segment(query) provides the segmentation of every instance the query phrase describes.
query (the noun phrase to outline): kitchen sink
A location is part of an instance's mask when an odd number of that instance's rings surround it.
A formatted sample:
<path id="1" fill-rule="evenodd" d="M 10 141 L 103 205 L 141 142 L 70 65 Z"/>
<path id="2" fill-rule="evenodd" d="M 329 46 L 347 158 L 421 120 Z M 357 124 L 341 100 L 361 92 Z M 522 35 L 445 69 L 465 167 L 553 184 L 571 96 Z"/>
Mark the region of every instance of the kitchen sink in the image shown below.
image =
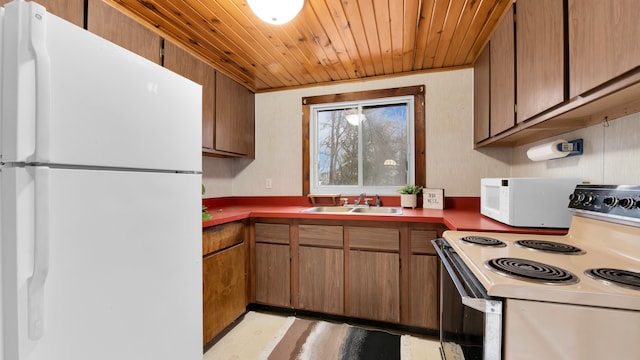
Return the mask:
<path id="1" fill-rule="evenodd" d="M 335 213 L 345 214 L 378 215 L 402 215 L 402 208 L 398 207 L 387 207 L 347 206 L 317 206 L 302 210 L 302 212 L 309 213 L 322 213 L 326 214 Z"/>
<path id="2" fill-rule="evenodd" d="M 337 206 L 316 206 L 318 207 L 314 207 L 307 209 L 303 210 L 303 212 L 316 213 L 343 213 L 352 211 L 354 209 L 353 207 Z"/>
<path id="3" fill-rule="evenodd" d="M 371 214 L 394 214 L 401 215 L 402 213 L 402 208 L 396 207 L 355 207 L 357 208 L 353 208 L 352 213 Z"/>

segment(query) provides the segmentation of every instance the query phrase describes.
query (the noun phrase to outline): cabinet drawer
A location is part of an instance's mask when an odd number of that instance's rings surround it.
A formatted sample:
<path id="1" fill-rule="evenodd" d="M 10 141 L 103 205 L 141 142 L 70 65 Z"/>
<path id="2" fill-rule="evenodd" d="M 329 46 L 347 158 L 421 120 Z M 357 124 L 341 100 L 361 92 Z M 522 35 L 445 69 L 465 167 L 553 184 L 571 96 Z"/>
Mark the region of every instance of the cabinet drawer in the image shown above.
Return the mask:
<path id="1" fill-rule="evenodd" d="M 299 225 L 299 241 L 300 245 L 316 246 L 320 247 L 341 248 L 343 247 L 343 230 L 342 226 L 314 225 Z"/>
<path id="2" fill-rule="evenodd" d="M 244 224 L 240 222 L 235 222 L 205 229 L 203 232 L 202 249 L 204 255 L 226 248 L 244 241 Z"/>
<path id="3" fill-rule="evenodd" d="M 256 223 L 255 226 L 255 241 L 264 243 L 289 244 L 289 224 L 278 224 Z"/>
<path id="4" fill-rule="evenodd" d="M 435 255 L 436 253 L 434 248 L 430 240 L 436 239 L 438 234 L 436 230 L 411 230 L 411 252 L 414 254 L 428 254 Z"/>
<path id="5" fill-rule="evenodd" d="M 399 251 L 399 230 L 397 229 L 374 228 L 362 227 L 349 227 L 348 231 L 349 239 L 349 248 L 352 249 L 391 251 L 395 252 Z"/>

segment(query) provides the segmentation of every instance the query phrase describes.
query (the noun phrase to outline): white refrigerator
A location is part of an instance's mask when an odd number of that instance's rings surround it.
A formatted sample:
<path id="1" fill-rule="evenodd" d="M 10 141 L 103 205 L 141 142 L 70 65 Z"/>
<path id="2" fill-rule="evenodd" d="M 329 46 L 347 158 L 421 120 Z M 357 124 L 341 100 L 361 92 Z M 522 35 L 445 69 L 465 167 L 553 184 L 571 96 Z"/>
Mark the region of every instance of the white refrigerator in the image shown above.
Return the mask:
<path id="1" fill-rule="evenodd" d="M 46 12 L 42 6 L 20 0 L 0 7 L 0 83 L 0 246 L 0 352 L 3 360 L 202 360 L 201 175 L 201 86 Z"/>

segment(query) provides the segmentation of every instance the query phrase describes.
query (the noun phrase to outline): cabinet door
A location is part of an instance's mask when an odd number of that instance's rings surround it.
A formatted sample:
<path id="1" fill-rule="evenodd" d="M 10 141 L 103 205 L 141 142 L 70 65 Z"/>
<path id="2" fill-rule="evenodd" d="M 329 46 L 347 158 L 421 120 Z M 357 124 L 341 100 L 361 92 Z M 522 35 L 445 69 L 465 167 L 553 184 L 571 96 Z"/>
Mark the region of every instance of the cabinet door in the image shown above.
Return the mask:
<path id="1" fill-rule="evenodd" d="M 502 132 L 511 128 L 515 125 L 515 69 L 514 57 L 515 55 L 514 32 L 513 11 L 509 10 L 495 31 L 490 41 L 490 62 L 491 66 L 490 77 L 491 98 L 490 115 L 490 135 L 494 136 Z"/>
<path id="2" fill-rule="evenodd" d="M 215 150 L 225 152 L 239 156 L 245 156 L 251 158 L 255 157 L 254 135 L 255 119 L 255 101 L 253 93 L 238 83 L 224 75 L 219 73 L 216 80 L 216 104 L 215 127 Z"/>
<path id="3" fill-rule="evenodd" d="M 516 25 L 517 97 L 517 123 L 522 122 L 564 101 L 565 86 L 564 35 L 564 11 L 563 0 L 518 0 L 516 7 L 517 17 Z"/>
<path id="4" fill-rule="evenodd" d="M 289 245 L 262 243 L 256 243 L 256 264 L 255 268 L 256 274 L 256 301 L 260 303 L 277 306 L 290 307 L 291 303 L 290 264 L 290 252 Z"/>
<path id="5" fill-rule="evenodd" d="M 348 292 L 349 304 L 349 311 L 348 316 L 396 323 L 400 322 L 400 293 L 399 254 L 393 253 L 351 250 L 349 254 L 349 288 Z"/>
<path id="6" fill-rule="evenodd" d="M 203 151 L 210 151 L 214 150 L 214 141 L 213 136 L 214 132 L 216 71 L 210 66 L 176 45 L 170 42 L 165 40 L 164 47 L 164 66 L 168 69 L 202 85 L 202 94 L 203 98 L 202 105 L 202 143 Z"/>
<path id="7" fill-rule="evenodd" d="M 161 38 L 153 32 L 104 2 L 100 0 L 88 0 L 87 30 L 144 57 L 158 64 L 161 64 Z"/>
<path id="8" fill-rule="evenodd" d="M 303 309 L 341 315 L 344 313 L 344 272 L 343 249 L 320 248 L 301 246 L 299 249 L 299 307 Z"/>
<path id="9" fill-rule="evenodd" d="M 357 317 L 382 321 L 400 322 L 400 280 L 399 255 L 400 243 L 399 230 L 395 228 L 359 227 L 354 226 L 348 228 L 349 243 L 348 274 L 349 283 L 346 296 L 348 300 L 348 311 L 347 315 Z"/>
<path id="10" fill-rule="evenodd" d="M 413 254 L 411 260 L 411 284 L 412 284 L 410 296 L 411 306 L 411 315 L 409 319 L 409 325 L 434 329 L 438 329 L 439 309 L 439 292 L 438 269 L 438 260 L 437 256 L 431 255 L 419 255 Z"/>
<path id="11" fill-rule="evenodd" d="M 640 1 L 634 0 L 569 0 L 568 16 L 569 40 L 570 97 L 573 98 L 633 69 L 640 65 L 640 28 L 637 17 L 640 12 Z"/>
<path id="12" fill-rule="evenodd" d="M 80 27 L 84 27 L 84 0 L 37 0 L 36 2 L 46 8 L 48 12 L 66 20 Z M 0 6 L 2 6 L 12 1 L 13 0 L 0 0 Z"/>
<path id="13" fill-rule="evenodd" d="M 239 244 L 227 249 L 203 258 L 203 344 L 207 343 L 245 312 L 247 302 L 246 259 L 245 244 Z"/>
<path id="14" fill-rule="evenodd" d="M 410 233 L 410 242 L 411 250 L 410 289 L 409 293 L 410 301 L 410 315 L 408 321 L 408 325 L 435 329 L 439 329 L 439 287 L 438 258 L 431 241 L 439 236 L 439 232 L 436 228 L 432 230 L 412 230 Z"/>
<path id="15" fill-rule="evenodd" d="M 482 52 L 474 64 L 474 142 L 477 143 L 488 138 L 490 134 L 490 103 L 491 99 L 490 94 L 490 42 Z"/>

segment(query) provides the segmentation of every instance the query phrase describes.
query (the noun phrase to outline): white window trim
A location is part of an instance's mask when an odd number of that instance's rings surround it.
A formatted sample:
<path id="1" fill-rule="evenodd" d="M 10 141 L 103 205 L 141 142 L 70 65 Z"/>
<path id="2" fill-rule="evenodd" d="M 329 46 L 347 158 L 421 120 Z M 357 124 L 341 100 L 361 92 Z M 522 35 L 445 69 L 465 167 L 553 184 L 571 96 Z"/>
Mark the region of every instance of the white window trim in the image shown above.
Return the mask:
<path id="1" fill-rule="evenodd" d="M 407 184 L 411 184 L 415 183 L 415 120 L 414 105 L 415 97 L 412 95 L 406 96 L 392 97 L 375 99 L 310 105 L 309 137 L 310 157 L 310 192 L 316 194 L 329 194 L 356 195 L 362 193 L 385 195 L 397 195 L 397 191 L 400 186 L 391 186 L 363 187 L 354 185 L 350 186 L 327 185 L 323 186 L 319 185 L 317 169 L 318 169 L 317 114 L 320 110 L 327 110 L 346 107 L 357 107 L 398 103 L 406 103 L 408 120 L 407 121 L 408 128 L 407 139 Z M 361 184 L 362 170 L 359 168 L 359 181 Z M 360 158 L 359 167 L 363 166 Z M 361 135 L 358 142 L 362 141 Z"/>

